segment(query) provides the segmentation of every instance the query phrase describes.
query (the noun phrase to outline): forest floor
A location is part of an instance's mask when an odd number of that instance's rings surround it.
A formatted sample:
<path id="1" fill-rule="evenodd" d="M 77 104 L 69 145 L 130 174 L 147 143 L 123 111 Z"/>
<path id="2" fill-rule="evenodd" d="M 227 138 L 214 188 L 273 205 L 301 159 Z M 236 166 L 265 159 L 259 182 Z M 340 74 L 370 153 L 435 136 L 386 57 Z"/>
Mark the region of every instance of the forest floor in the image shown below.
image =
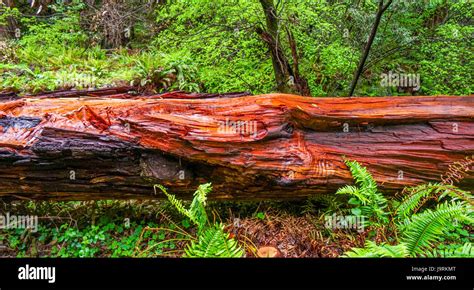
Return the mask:
<path id="1" fill-rule="evenodd" d="M 104 201 L 70 202 L 54 202 L 22 201 L 1 204 L 1 212 L 19 215 L 38 216 L 38 224 L 36 229 L 11 229 L 0 231 L 0 257 L 144 257 L 181 256 L 186 245 L 186 233 L 193 235 L 195 231 L 190 225 L 190 221 L 181 217 L 167 201 L 146 200 L 118 201 L 106 200 Z M 317 201 L 326 202 L 324 198 L 301 201 L 285 202 L 209 203 L 210 219 L 223 222 L 228 232 L 245 247 L 247 257 L 258 257 L 257 249 L 264 247 L 276 248 L 280 257 L 338 257 L 351 248 L 363 246 L 367 233 L 354 230 L 332 230 L 325 228 L 325 215 L 317 207 Z"/>

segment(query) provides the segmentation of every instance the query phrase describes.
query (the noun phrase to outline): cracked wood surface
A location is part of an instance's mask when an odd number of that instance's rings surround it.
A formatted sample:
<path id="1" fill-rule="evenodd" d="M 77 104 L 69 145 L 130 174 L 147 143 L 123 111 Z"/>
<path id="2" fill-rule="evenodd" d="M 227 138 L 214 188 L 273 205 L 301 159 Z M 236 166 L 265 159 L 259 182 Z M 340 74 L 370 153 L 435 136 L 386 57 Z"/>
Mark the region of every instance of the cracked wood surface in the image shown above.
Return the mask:
<path id="1" fill-rule="evenodd" d="M 81 200 L 105 198 L 154 198 L 152 185 L 159 183 L 169 187 L 171 192 L 186 196 L 193 192 L 199 183 L 212 181 L 214 189 L 211 198 L 234 199 L 297 198 L 320 193 L 334 193 L 337 188 L 353 181 L 343 161 L 343 157 L 358 161 L 369 169 L 382 189 L 392 193 L 404 186 L 439 180 L 450 164 L 474 155 L 474 96 L 430 96 L 331 98 L 313 98 L 281 94 L 272 94 L 252 96 L 245 93 L 227 94 L 189 94 L 175 92 L 152 96 L 134 96 L 126 93 L 126 88 L 86 92 L 59 92 L 21 98 L 10 95 L 0 96 L 0 197 L 67 200 Z M 472 189 L 474 184 L 472 170 L 462 182 L 461 187 Z"/>

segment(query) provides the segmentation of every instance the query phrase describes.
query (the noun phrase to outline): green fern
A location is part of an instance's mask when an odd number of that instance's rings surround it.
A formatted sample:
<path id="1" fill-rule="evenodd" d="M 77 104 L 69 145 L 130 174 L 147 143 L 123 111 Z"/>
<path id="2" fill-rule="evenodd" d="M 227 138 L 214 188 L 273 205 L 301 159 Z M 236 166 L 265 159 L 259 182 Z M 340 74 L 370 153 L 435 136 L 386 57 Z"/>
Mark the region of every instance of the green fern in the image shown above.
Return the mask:
<path id="1" fill-rule="evenodd" d="M 366 168 L 362 166 L 356 161 L 345 160 L 346 165 L 348 166 L 351 172 L 351 173 L 355 180 L 356 184 L 360 187 L 361 191 L 371 195 L 376 194 L 378 190 L 376 182 Z"/>
<path id="2" fill-rule="evenodd" d="M 445 203 L 438 205 L 435 210 L 427 209 L 421 213 L 413 215 L 411 218 L 407 218 L 404 223 L 399 224 L 399 229 L 404 233 L 402 241 L 406 243 L 407 248 L 411 255 L 421 254 L 428 248 L 432 247 L 435 241 L 439 241 L 444 235 L 449 225 L 453 223 L 453 221 L 457 219 L 459 220 L 468 219 L 468 215 L 473 211 L 460 202 Z"/>
<path id="3" fill-rule="evenodd" d="M 161 185 L 155 185 L 154 189 L 159 188 L 165 194 L 172 205 L 176 208 L 178 212 L 187 217 L 198 227 L 197 240 L 192 240 L 185 250 L 185 257 L 243 257 L 244 251 L 234 239 L 230 238 L 229 233 L 225 233 L 223 224 L 215 224 L 209 225 L 209 222 L 205 207 L 206 206 L 207 194 L 211 192 L 212 188 L 211 183 L 207 183 L 199 186 L 195 192 L 189 209 L 185 208 L 184 204 L 173 195 L 168 193 L 165 187 Z"/>
<path id="4" fill-rule="evenodd" d="M 451 249 L 446 249 L 442 250 L 438 249 L 434 249 L 431 251 L 429 251 L 422 255 L 424 257 L 434 258 L 438 257 L 445 258 L 470 258 L 474 257 L 474 245 L 471 243 L 466 243 L 463 245 L 458 245 L 458 247 Z"/>
<path id="5" fill-rule="evenodd" d="M 366 194 L 362 192 L 361 191 L 360 189 L 355 186 L 349 185 L 347 185 L 343 187 L 339 189 L 338 188 L 337 194 L 343 194 L 355 196 L 363 205 L 366 205 L 369 201 L 369 200 Z"/>
<path id="6" fill-rule="evenodd" d="M 208 219 L 207 214 L 205 209 L 207 197 L 207 194 L 211 192 L 212 188 L 211 183 L 207 183 L 199 186 L 197 190 L 195 191 L 193 200 L 190 206 L 189 215 L 193 217 L 197 226 L 201 231 L 208 223 Z"/>
<path id="7" fill-rule="evenodd" d="M 409 256 L 409 253 L 405 244 L 402 243 L 397 245 L 391 245 L 384 243 L 378 245 L 374 242 L 369 240 L 366 243 L 364 248 L 353 248 L 349 251 L 344 254 L 345 257 L 396 257 L 400 258 Z"/>
<path id="8" fill-rule="evenodd" d="M 403 219 L 408 217 L 412 214 L 416 212 L 425 202 L 429 198 L 435 197 L 439 200 L 448 196 L 452 198 L 452 200 L 462 200 L 471 204 L 472 204 L 472 196 L 467 192 L 460 189 L 455 186 L 438 183 L 427 183 L 429 184 L 424 184 L 414 187 L 409 188 L 403 191 L 406 196 L 402 202 L 401 202 L 396 211 L 397 217 L 399 219 Z"/>
<path id="9" fill-rule="evenodd" d="M 378 245 L 371 241 L 367 241 L 364 248 L 354 248 L 345 254 L 346 257 L 391 257 L 414 256 L 426 256 L 430 257 L 441 256 L 445 257 L 466 256 L 474 257 L 474 250 L 468 245 L 461 249 L 449 250 L 442 251 L 438 250 L 428 250 L 434 246 L 435 242 L 442 240 L 448 230 L 455 220 L 467 220 L 468 223 L 472 223 L 472 208 L 467 203 L 458 201 L 451 201 L 450 203 L 446 202 L 437 206 L 435 210 L 427 209 L 421 213 L 413 215 L 397 225 L 398 231 L 403 234 L 398 245 L 392 246 L 384 244 Z"/>
<path id="10" fill-rule="evenodd" d="M 375 220 L 375 224 L 384 224 L 388 223 L 388 214 L 385 210 L 387 206 L 387 200 L 378 190 L 376 182 L 366 168 L 362 166 L 356 161 L 345 160 L 344 162 L 349 168 L 357 186 L 348 185 L 339 189 L 335 194 L 343 194 L 355 197 L 361 205 L 359 207 L 362 214 L 364 216 L 370 220 Z"/>
<path id="11" fill-rule="evenodd" d="M 473 198 L 471 194 L 452 185 L 433 183 L 425 184 L 403 190 L 406 195 L 393 214 L 386 211 L 387 201 L 382 194 L 378 192 L 376 183 L 366 168 L 354 161 L 345 161 L 355 180 L 356 186 L 348 185 L 339 189 L 337 194 L 344 194 L 352 196 L 349 203 L 358 205 L 362 215 L 376 220 L 375 225 L 380 225 L 388 221 L 389 214 L 396 225 L 395 231 L 400 238 L 395 240 L 397 245 L 382 244 L 378 245 L 374 242 L 367 241 L 364 248 L 354 248 L 346 253 L 346 257 L 388 257 L 411 256 L 423 256 L 426 252 L 430 255 L 471 255 L 471 248 L 466 248 L 450 251 L 441 252 L 434 250 L 430 251 L 438 241 L 443 240 L 452 228 L 460 228 L 464 224 L 473 224 Z M 429 198 L 440 201 L 450 196 L 450 201 L 439 204 L 433 209 L 427 208 L 420 212 L 420 208 L 424 206 Z M 458 225 L 455 221 L 462 221 Z"/>
<path id="12" fill-rule="evenodd" d="M 155 185 L 154 188 L 155 192 L 155 196 L 157 194 L 156 189 L 157 188 L 159 188 L 168 198 L 168 199 L 173 206 L 178 210 L 178 212 L 188 217 L 189 217 L 189 213 L 187 209 L 186 210 L 181 200 L 176 199 L 175 195 L 169 194 L 164 186 L 160 185 Z"/>
<path id="13" fill-rule="evenodd" d="M 205 208 L 206 201 L 207 195 L 212 189 L 211 183 L 207 183 L 199 186 L 195 193 L 194 192 L 194 197 L 189 209 L 186 209 L 181 201 L 177 199 L 174 195 L 168 193 L 165 187 L 161 185 L 155 185 L 155 195 L 156 193 L 156 188 L 159 188 L 168 198 L 170 202 L 178 211 L 178 212 L 187 217 L 197 226 L 200 232 L 208 223 L 208 219 Z"/>
<path id="14" fill-rule="evenodd" d="M 190 245 L 185 249 L 185 257 L 198 257 L 202 258 L 209 257 L 242 257 L 244 253 L 242 249 L 235 240 L 230 238 L 228 233 L 224 232 L 224 226 L 221 224 L 216 224 L 208 228 L 207 227 L 199 237 L 197 242 L 192 241 Z"/>

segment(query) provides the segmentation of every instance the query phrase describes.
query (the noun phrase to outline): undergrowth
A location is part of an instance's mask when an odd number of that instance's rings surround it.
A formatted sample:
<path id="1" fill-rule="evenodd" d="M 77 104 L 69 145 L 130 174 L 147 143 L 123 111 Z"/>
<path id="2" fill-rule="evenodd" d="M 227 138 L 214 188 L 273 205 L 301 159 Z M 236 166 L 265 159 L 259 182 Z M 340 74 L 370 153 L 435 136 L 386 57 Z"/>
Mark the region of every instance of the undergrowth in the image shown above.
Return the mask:
<path id="1" fill-rule="evenodd" d="M 345 161 L 355 178 L 355 184 L 343 187 L 334 195 L 317 195 L 301 201 L 257 202 L 210 202 L 206 199 L 211 193 L 211 184 L 203 184 L 196 190 L 193 201 L 183 201 L 171 194 L 162 186 L 155 186 L 156 194 L 168 198 L 168 200 L 147 201 L 133 200 L 129 201 L 111 200 L 80 202 L 17 201 L 0 203 L 0 213 L 7 214 L 38 216 L 37 231 L 23 228 L 0 230 L 0 256 L 7 257 L 224 257 L 255 257 L 259 248 L 269 246 L 275 248 L 280 256 L 287 257 L 468 257 L 473 257 L 473 195 L 450 184 L 434 183 L 408 187 L 399 195 L 403 198 L 387 196 L 380 192 L 375 181 L 364 167 L 354 161 Z M 364 217 L 360 228 L 352 228 L 343 223 L 342 227 L 332 228 L 327 226 L 328 217 L 353 216 Z"/>

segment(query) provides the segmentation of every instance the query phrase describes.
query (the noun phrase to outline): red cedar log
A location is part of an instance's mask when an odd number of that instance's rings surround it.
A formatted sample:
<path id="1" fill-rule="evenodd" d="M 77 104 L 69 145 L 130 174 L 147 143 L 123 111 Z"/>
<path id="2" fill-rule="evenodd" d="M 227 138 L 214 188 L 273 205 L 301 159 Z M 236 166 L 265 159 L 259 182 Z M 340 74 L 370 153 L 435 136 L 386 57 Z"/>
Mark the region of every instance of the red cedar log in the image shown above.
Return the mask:
<path id="1" fill-rule="evenodd" d="M 317 98 L 280 94 L 250 96 L 244 93 L 217 95 L 174 93 L 144 97 L 129 95 L 119 88 L 92 92 L 59 92 L 21 98 L 10 95 L 0 96 L 0 197 L 7 199 L 21 198 L 63 200 L 83 200 L 109 198 L 154 198 L 153 184 L 162 184 L 170 188 L 170 192 L 189 197 L 198 184 L 212 181 L 214 189 L 211 198 L 220 199 L 289 199 L 324 193 L 334 193 L 336 189 L 352 181 L 351 176 L 343 161 L 343 156 L 366 165 L 384 191 L 393 192 L 409 185 L 439 181 L 449 164 L 469 158 L 474 154 L 474 96 L 419 96 L 397 97 Z M 473 190 L 474 176 L 471 170 L 461 182 L 461 187 Z"/>

